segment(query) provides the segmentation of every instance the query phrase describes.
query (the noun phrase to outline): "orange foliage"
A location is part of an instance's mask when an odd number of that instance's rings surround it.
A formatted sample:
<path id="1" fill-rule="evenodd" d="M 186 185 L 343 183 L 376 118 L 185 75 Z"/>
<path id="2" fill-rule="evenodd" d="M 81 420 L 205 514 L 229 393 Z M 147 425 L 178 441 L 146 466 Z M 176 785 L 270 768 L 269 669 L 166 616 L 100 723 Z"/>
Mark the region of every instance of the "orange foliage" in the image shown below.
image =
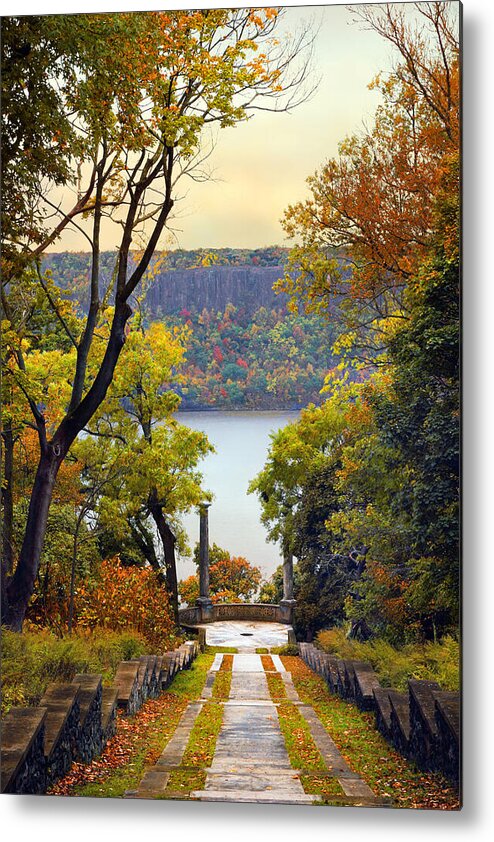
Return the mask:
<path id="1" fill-rule="evenodd" d="M 367 564 L 367 572 L 374 581 L 376 587 L 373 592 L 377 602 L 381 616 L 388 622 L 394 625 L 401 626 L 406 620 L 409 613 L 406 595 L 409 583 L 377 561 L 369 560 Z"/>
<path id="2" fill-rule="evenodd" d="M 115 630 L 134 629 L 143 635 L 156 651 L 164 652 L 174 644 L 176 632 L 172 617 L 167 590 L 160 581 L 156 572 L 148 568 L 124 567 L 116 557 L 102 562 L 97 582 L 79 589 L 76 599 L 76 609 L 78 626 L 93 628 L 97 626 Z"/>
<path id="3" fill-rule="evenodd" d="M 344 292 L 355 298 L 372 300 L 386 289 L 400 289 L 416 271 L 428 248 L 434 220 L 435 199 L 440 189 L 447 159 L 458 152 L 459 134 L 459 65 L 457 35 L 454 24 L 443 7 L 449 4 L 421 4 L 422 25 L 415 29 L 409 25 L 403 12 L 393 4 L 371 7 L 366 4 L 356 14 L 396 47 L 401 61 L 389 78 L 379 77 L 369 86 L 382 92 L 383 103 L 377 110 L 374 126 L 366 132 L 348 138 L 340 144 L 338 157 L 330 159 L 317 173 L 308 179 L 311 195 L 309 199 L 288 207 L 282 224 L 287 235 L 302 242 L 302 248 L 294 247 L 291 261 L 300 267 L 301 277 L 294 281 L 289 272 L 276 288 L 292 295 L 303 295 L 316 301 L 321 294 Z M 342 284 L 336 267 L 318 266 L 315 255 L 328 249 L 337 249 L 351 275 Z M 311 271 L 304 274 L 307 261 Z"/>
<path id="4" fill-rule="evenodd" d="M 30 427 L 25 427 L 21 435 L 15 443 L 14 454 L 15 473 L 14 480 L 14 501 L 18 501 L 22 498 L 30 495 L 40 456 L 38 435 L 36 431 Z M 61 464 L 56 480 L 52 499 L 53 503 L 72 503 L 78 506 L 81 502 L 80 487 L 80 475 L 82 464 L 69 458 Z"/>

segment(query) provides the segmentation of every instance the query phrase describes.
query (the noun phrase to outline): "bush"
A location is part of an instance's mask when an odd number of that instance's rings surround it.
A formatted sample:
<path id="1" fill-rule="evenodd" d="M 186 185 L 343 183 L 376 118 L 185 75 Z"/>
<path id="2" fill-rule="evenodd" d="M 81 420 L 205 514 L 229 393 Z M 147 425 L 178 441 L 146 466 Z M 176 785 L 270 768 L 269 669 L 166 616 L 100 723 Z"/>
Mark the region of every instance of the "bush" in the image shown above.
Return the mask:
<path id="1" fill-rule="evenodd" d="M 174 624 L 167 590 L 160 580 L 156 572 L 148 568 L 124 567 L 118 557 L 102 562 L 97 580 L 78 591 L 76 602 L 76 610 L 78 627 L 90 628 L 100 627 L 116 631 L 130 630 L 134 629 L 143 636 L 156 654 L 162 653 L 173 647 L 177 640 L 177 630 Z"/>
<path id="2" fill-rule="evenodd" d="M 363 643 L 347 638 L 343 629 L 335 628 L 319 632 L 316 641 L 321 649 L 340 658 L 362 660 L 370 662 L 378 675 L 382 685 L 406 691 L 408 678 L 437 681 L 443 690 L 458 690 L 460 682 L 459 672 L 460 666 L 460 656 L 459 643 L 451 637 L 447 636 L 437 643 L 429 642 L 422 644 L 408 644 L 398 648 L 383 640 L 376 638 Z"/>
<path id="3" fill-rule="evenodd" d="M 289 643 L 282 646 L 276 647 L 271 647 L 271 653 L 280 655 L 289 656 L 298 656 L 299 652 L 297 644 L 293 644 Z"/>
<path id="4" fill-rule="evenodd" d="M 20 634 L 2 628 L 2 715 L 15 706 L 28 706 L 38 704 L 48 684 L 53 681 L 70 682 L 77 672 L 94 672 L 102 674 L 105 683 L 111 683 L 120 661 L 138 657 L 151 650 L 143 636 L 133 632 L 115 632 L 99 629 L 92 632 L 81 631 L 60 639 L 49 631 L 33 628 Z"/>

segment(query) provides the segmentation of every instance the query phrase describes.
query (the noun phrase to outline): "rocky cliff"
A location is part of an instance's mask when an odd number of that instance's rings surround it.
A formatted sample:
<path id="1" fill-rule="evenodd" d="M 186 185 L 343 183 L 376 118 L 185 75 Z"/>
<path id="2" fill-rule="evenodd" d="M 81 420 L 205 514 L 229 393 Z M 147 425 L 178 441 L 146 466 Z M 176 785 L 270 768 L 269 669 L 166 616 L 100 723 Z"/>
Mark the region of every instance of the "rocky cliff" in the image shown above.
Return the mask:
<path id="1" fill-rule="evenodd" d="M 165 265 L 157 270 L 153 281 L 146 280 L 147 291 L 146 301 L 152 318 L 187 310 L 200 312 L 204 309 L 222 311 L 230 303 L 250 314 L 260 307 L 279 308 L 286 304 L 286 296 L 274 294 L 272 286 L 284 274 L 283 261 L 286 256 L 286 250 L 266 249 L 247 254 L 240 250 L 229 250 L 228 261 L 220 251 L 223 262 L 197 266 L 197 252 L 172 252 Z M 47 254 L 43 260 L 44 268 L 50 270 L 56 284 L 67 291 L 70 297 L 80 302 L 81 309 L 86 310 L 90 275 L 90 256 L 86 253 L 67 253 Z M 105 251 L 101 256 L 100 284 L 102 296 L 113 274 L 116 254 Z"/>
<path id="2" fill-rule="evenodd" d="M 185 310 L 194 311 L 211 310 L 224 311 L 226 305 L 230 303 L 251 313 L 263 306 L 268 308 L 285 306 L 287 296 L 275 294 L 272 288 L 274 283 L 283 275 L 283 267 L 227 266 L 212 266 L 202 268 L 173 270 L 163 272 L 155 279 L 146 296 L 146 301 L 153 315 L 160 315 Z"/>

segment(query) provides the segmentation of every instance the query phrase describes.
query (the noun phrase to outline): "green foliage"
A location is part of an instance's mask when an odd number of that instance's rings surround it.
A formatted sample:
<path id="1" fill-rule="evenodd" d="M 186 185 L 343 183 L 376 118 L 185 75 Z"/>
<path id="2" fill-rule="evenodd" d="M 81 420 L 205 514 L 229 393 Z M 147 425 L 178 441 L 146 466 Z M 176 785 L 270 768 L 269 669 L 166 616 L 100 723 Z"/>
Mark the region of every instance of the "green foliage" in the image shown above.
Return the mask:
<path id="1" fill-rule="evenodd" d="M 71 569 L 73 558 L 74 538 L 77 526 L 77 505 L 55 501 L 51 505 L 37 580 L 27 614 L 28 619 L 32 622 L 59 632 L 66 630 L 68 617 Z M 100 563 L 100 555 L 95 537 L 84 521 L 79 531 L 75 570 L 75 579 L 76 587 L 93 577 Z M 17 546 L 20 544 L 25 525 L 28 503 L 25 498 L 14 507 L 14 539 Z"/>
<path id="2" fill-rule="evenodd" d="M 299 653 L 297 644 L 286 644 L 279 647 L 271 647 L 270 652 L 274 654 L 282 655 L 287 656 L 298 656 Z"/>
<path id="3" fill-rule="evenodd" d="M 28 706 L 37 704 L 51 681 L 70 682 L 77 672 L 92 672 L 101 673 L 106 683 L 110 682 L 120 661 L 135 658 L 150 651 L 149 646 L 142 635 L 136 632 L 125 631 L 117 632 L 95 628 L 92 632 L 79 631 L 61 638 L 46 630 L 32 628 L 20 634 L 2 628 L 2 715 L 13 706 Z"/>
<path id="4" fill-rule="evenodd" d="M 348 638 L 343 629 L 335 628 L 318 632 L 317 642 L 323 650 L 340 658 L 369 661 L 375 669 L 382 684 L 400 690 L 406 690 L 408 678 L 437 681 L 444 690 L 458 690 L 460 683 L 460 650 L 458 641 L 446 635 L 439 643 L 409 644 L 399 647 L 393 646 L 386 640 L 375 638 L 365 642 L 359 642 Z"/>

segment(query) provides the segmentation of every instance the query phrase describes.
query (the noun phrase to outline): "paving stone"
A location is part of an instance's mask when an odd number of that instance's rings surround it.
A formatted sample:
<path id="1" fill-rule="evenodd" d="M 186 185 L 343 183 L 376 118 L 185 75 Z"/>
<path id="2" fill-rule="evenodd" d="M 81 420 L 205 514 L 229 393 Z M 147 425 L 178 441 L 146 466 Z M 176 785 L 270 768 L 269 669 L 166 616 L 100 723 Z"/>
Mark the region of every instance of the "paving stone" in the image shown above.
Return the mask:
<path id="1" fill-rule="evenodd" d="M 299 805 L 312 804 L 319 799 L 315 796 L 306 794 L 302 792 L 296 794 L 283 791 L 260 791 L 256 790 L 251 792 L 245 791 L 215 790 L 205 790 L 203 791 L 192 791 L 191 797 L 203 801 L 233 802 L 236 803 L 267 803 L 291 805 Z"/>
<path id="2" fill-rule="evenodd" d="M 157 762 L 157 766 L 165 765 L 170 766 L 179 765 L 188 742 L 189 736 L 196 719 L 203 706 L 203 702 L 193 702 L 188 705 L 172 737 L 165 748 Z"/>
<path id="3" fill-rule="evenodd" d="M 245 654 L 237 655 L 239 654 L 233 656 L 233 665 L 232 669 L 233 673 L 239 672 L 258 673 L 264 675 L 264 670 L 262 665 L 261 656 L 258 654 Z"/>
<path id="4" fill-rule="evenodd" d="M 289 641 L 289 634 L 291 627 L 285 624 L 270 622 L 240 621 L 221 621 L 202 626 L 206 632 L 206 644 L 213 646 L 224 646 L 233 647 L 243 651 L 247 649 L 266 648 L 286 645 Z"/>
<path id="5" fill-rule="evenodd" d="M 275 654 L 272 654 L 271 656 L 274 666 L 277 671 L 282 673 L 286 671 L 282 661 L 279 655 Z"/>

